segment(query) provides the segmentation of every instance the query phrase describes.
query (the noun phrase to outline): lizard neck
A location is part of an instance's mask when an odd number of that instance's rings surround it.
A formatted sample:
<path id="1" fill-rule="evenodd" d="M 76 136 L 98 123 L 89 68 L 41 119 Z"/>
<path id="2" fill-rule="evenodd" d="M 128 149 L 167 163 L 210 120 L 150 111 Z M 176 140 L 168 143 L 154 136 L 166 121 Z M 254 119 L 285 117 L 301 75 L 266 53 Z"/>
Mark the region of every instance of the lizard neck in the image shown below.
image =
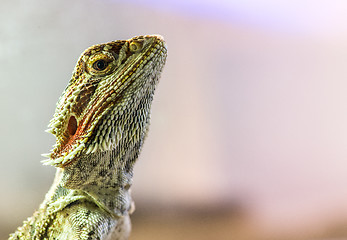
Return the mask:
<path id="1" fill-rule="evenodd" d="M 67 167 L 63 170 L 60 185 L 69 190 L 79 191 L 79 195 L 88 196 L 96 205 L 110 213 L 119 216 L 123 216 L 130 210 L 131 204 L 130 188 L 132 184 L 133 169 L 132 166 L 121 166 L 124 164 L 119 164 L 120 155 L 117 156 L 117 150 L 115 149 L 110 151 L 100 152 L 81 157 L 80 161 L 73 166 Z"/>
<path id="2" fill-rule="evenodd" d="M 132 184 L 133 166 L 138 157 L 145 137 L 148 129 L 150 114 L 150 103 L 152 99 L 151 93 L 136 104 L 135 109 L 128 113 L 126 108 L 122 107 L 126 113 L 123 118 L 120 114 L 118 109 L 113 110 L 117 115 L 118 121 L 113 121 L 114 125 L 108 126 L 115 132 L 110 135 L 115 136 L 122 136 L 117 139 L 116 143 L 111 149 L 102 151 L 102 150 L 87 154 L 81 154 L 75 162 L 65 167 L 57 173 L 55 186 L 53 188 L 51 196 L 54 198 L 63 197 L 69 195 L 69 199 L 78 199 L 82 196 L 92 201 L 98 206 L 113 215 L 122 216 L 128 213 L 131 209 L 132 202 L 130 194 L 130 188 Z M 110 114 L 105 115 L 107 119 L 112 117 L 112 111 Z M 128 109 L 134 109 L 133 105 Z M 106 118 L 104 122 L 108 122 Z"/>

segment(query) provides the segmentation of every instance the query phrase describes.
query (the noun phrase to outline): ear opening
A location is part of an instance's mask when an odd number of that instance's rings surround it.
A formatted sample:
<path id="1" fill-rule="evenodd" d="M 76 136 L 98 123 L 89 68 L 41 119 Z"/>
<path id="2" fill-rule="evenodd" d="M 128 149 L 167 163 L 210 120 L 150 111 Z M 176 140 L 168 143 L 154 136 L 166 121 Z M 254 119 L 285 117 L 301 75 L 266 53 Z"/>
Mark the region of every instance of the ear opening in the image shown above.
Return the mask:
<path id="1" fill-rule="evenodd" d="M 75 117 L 76 116 L 70 116 L 70 117 L 67 128 L 68 133 L 72 136 L 76 133 L 77 129 L 77 121 Z"/>

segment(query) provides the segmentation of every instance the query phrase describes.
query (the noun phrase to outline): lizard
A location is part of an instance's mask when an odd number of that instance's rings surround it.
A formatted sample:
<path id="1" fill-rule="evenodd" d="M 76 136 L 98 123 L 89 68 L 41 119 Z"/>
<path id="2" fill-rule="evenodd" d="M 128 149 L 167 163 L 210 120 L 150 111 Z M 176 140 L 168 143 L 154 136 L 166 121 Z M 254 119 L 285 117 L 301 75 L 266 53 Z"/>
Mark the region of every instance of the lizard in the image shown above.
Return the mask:
<path id="1" fill-rule="evenodd" d="M 135 210 L 130 191 L 133 174 L 133 167 L 138 157 L 148 130 L 150 119 L 150 113 L 153 96 L 166 60 L 167 52 L 166 44 L 162 37 L 157 35 L 136 36 L 127 40 L 118 40 L 92 46 L 85 50 L 79 58 L 72 74 L 71 79 L 58 101 L 54 115 L 50 122 L 46 131 L 53 134 L 56 138 L 56 142 L 50 153 L 42 155 L 48 158 L 42 161 L 44 165 L 51 165 L 57 168 L 56 174 L 52 185 L 45 197 L 38 210 L 30 217 L 14 233 L 10 234 L 9 240 L 20 239 L 94 239 L 123 240 L 128 239 L 131 229 L 130 214 Z"/>

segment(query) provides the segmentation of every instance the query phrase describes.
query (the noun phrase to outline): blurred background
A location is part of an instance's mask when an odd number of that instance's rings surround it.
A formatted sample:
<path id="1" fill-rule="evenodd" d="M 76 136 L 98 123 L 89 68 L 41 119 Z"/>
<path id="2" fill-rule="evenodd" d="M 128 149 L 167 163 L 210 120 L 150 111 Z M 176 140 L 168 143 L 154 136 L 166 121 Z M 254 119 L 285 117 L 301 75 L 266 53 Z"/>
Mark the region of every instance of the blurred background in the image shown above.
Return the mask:
<path id="1" fill-rule="evenodd" d="M 133 231 L 130 239 L 187 239 L 318 240 L 347 239 L 347 2 L 342 0 L 322 1 L 318 0 L 264 1 L 248 0 L 174 0 L 170 1 L 148 0 L 103 0 L 47 1 L 1 0 L 0 13 L 0 190 L 0 239 L 5 239 L 39 206 L 52 182 L 55 169 L 40 164 L 40 154 L 50 150 L 55 138 L 44 131 L 55 110 L 55 104 L 69 80 L 76 61 L 83 50 L 94 44 L 146 34 L 160 34 L 165 37 L 168 47 L 168 60 L 153 102 L 151 128 L 141 155 L 135 168 L 133 194 L 137 209 L 133 216 Z"/>

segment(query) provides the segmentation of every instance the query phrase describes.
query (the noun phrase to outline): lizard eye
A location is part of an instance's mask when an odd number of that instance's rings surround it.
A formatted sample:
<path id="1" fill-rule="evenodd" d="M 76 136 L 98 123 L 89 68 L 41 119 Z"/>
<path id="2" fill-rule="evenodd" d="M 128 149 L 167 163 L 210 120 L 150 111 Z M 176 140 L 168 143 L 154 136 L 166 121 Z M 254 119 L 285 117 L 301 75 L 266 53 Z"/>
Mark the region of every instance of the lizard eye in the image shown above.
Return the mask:
<path id="1" fill-rule="evenodd" d="M 114 56 L 111 53 L 107 52 L 101 52 L 94 55 L 93 55 L 87 60 L 86 65 L 87 70 L 90 74 L 95 75 L 106 75 L 112 72 L 116 65 L 116 61 Z"/>
<path id="2" fill-rule="evenodd" d="M 136 42 L 134 41 L 130 43 L 129 47 L 130 51 L 134 52 L 138 51 L 142 49 L 142 42 Z"/>
<path id="3" fill-rule="evenodd" d="M 98 71 L 102 71 L 103 70 L 107 67 L 109 63 L 104 60 L 98 60 L 93 64 L 93 68 Z"/>

